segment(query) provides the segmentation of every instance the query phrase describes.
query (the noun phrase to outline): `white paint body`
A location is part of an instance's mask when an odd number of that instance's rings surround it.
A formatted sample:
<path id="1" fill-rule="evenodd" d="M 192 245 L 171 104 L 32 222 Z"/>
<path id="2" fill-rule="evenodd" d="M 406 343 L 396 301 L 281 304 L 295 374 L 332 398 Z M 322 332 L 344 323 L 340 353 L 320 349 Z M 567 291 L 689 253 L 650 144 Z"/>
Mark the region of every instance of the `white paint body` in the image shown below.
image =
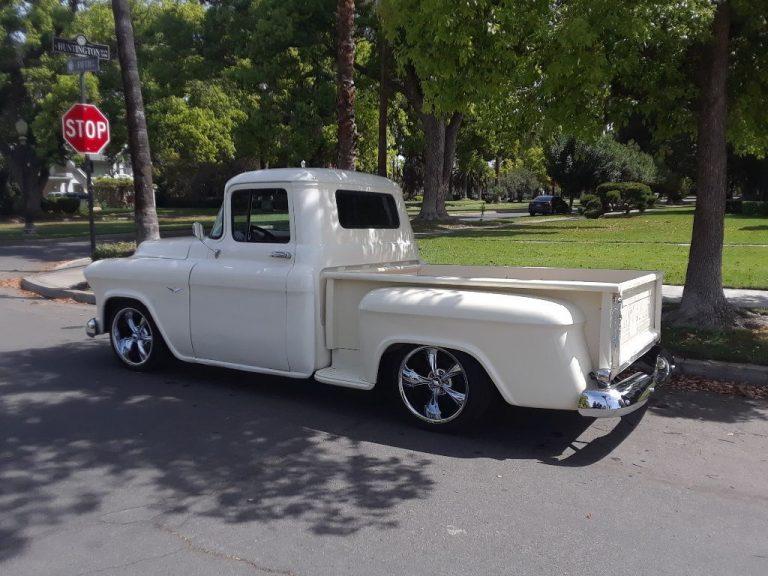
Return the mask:
<path id="1" fill-rule="evenodd" d="M 590 372 L 608 369 L 613 377 L 648 350 L 659 339 L 662 273 L 637 271 L 428 265 L 421 262 L 399 187 L 385 178 L 350 172 L 314 169 L 275 169 L 240 174 L 227 183 L 224 196 L 224 233 L 219 240 L 189 238 L 144 242 L 131 258 L 99 261 L 86 268 L 86 277 L 96 294 L 99 325 L 105 327 L 107 303 L 112 298 L 133 298 L 143 303 L 151 313 L 172 353 L 181 360 L 301 378 L 313 376 L 321 382 L 369 390 L 376 385 L 380 359 L 389 346 L 401 344 L 431 344 L 468 352 L 482 364 L 507 403 L 523 406 L 576 410 L 578 396 L 588 385 Z M 291 238 L 288 244 L 235 242 L 231 231 L 230 198 L 234 190 L 278 187 L 287 190 Z M 344 229 L 339 223 L 335 199 L 337 189 L 385 193 L 394 196 L 401 224 L 398 229 Z M 276 250 L 290 252 L 290 259 L 272 257 Z"/>

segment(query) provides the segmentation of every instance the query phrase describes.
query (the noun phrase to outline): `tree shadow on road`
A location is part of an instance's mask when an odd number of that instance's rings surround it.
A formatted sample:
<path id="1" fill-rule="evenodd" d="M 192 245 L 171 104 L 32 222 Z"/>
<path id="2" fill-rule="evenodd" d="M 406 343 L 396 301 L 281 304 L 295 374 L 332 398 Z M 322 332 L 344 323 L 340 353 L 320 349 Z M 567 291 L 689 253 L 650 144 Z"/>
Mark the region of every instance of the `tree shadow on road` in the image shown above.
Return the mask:
<path id="1" fill-rule="evenodd" d="M 591 421 L 569 412 L 533 410 L 499 406 L 473 434 L 450 436 L 416 429 L 402 423 L 376 394 L 334 388 L 311 381 L 298 381 L 176 363 L 156 374 L 135 374 L 118 367 L 102 340 L 0 354 L 0 560 L 19 554 L 33 536 L 87 512 L 114 513 L 104 502 L 111 496 L 89 487 L 88 474 L 107 475 L 110 485 L 130 493 L 132 486 L 143 486 L 140 505 L 163 517 L 213 517 L 227 523 L 268 522 L 290 519 L 311 533 L 344 536 L 364 529 L 385 530 L 398 527 L 395 510 L 407 503 L 429 498 L 435 487 L 433 460 L 437 455 L 458 458 L 525 459 L 558 466 L 586 466 L 601 460 L 621 443 L 639 423 L 643 414 L 611 424 L 605 434 L 596 434 Z M 740 416 L 732 405 L 730 418 L 754 417 L 754 409 L 747 404 Z M 689 404 L 670 405 L 664 409 L 685 417 Z M 66 500 L 60 496 L 61 486 L 68 486 Z"/>

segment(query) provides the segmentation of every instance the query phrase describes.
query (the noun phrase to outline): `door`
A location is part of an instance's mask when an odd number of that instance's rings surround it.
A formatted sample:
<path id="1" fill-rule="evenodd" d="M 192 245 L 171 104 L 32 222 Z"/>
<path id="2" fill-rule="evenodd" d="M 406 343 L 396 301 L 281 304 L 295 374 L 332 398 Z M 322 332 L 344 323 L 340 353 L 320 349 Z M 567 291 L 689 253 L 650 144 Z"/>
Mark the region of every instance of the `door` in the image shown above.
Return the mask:
<path id="1" fill-rule="evenodd" d="M 271 370 L 290 371 L 287 356 L 287 298 L 286 291 L 288 275 L 293 265 L 294 241 L 292 234 L 288 192 L 282 188 L 258 188 L 252 186 L 236 189 L 231 193 L 229 209 L 224 211 L 227 218 L 222 237 L 215 245 L 219 253 L 212 252 L 195 266 L 190 277 L 190 327 L 195 358 Z"/>

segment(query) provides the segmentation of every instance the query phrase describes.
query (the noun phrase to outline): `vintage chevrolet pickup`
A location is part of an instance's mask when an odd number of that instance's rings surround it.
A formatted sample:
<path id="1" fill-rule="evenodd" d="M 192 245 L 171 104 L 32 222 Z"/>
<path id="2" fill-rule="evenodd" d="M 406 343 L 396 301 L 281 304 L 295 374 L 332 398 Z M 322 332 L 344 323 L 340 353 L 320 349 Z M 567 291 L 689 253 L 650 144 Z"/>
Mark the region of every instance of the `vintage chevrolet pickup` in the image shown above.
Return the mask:
<path id="1" fill-rule="evenodd" d="M 638 271 L 429 265 L 421 263 L 401 192 L 386 178 L 345 171 L 303 168 L 262 170 L 240 174 L 227 183 L 221 209 L 207 237 L 198 223 L 193 226 L 194 237 L 143 242 L 131 258 L 96 261 L 84 273 L 97 299 L 97 316 L 87 323 L 88 336 L 107 332 L 117 358 L 131 370 L 149 370 L 169 353 L 185 361 L 298 378 L 314 377 L 319 382 L 367 390 L 384 386 L 411 421 L 437 430 L 469 426 L 497 398 L 517 406 L 572 410 L 591 417 L 621 416 L 639 408 L 672 371 L 672 360 L 659 349 L 662 273 Z"/>

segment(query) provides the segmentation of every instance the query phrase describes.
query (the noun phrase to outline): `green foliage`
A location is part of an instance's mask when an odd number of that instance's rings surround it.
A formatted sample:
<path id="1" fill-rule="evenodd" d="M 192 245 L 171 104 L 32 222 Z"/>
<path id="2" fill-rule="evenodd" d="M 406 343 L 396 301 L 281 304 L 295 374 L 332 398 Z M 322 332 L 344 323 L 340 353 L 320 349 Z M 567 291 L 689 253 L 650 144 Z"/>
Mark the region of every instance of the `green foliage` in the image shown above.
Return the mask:
<path id="1" fill-rule="evenodd" d="M 507 193 L 505 189 L 501 186 L 492 186 L 484 195 L 485 199 L 490 202 L 496 204 L 507 198 Z"/>
<path id="2" fill-rule="evenodd" d="M 618 207 L 624 210 L 628 215 L 631 209 L 637 209 L 641 212 L 653 204 L 655 197 L 650 187 L 646 184 L 639 182 L 610 182 L 601 184 L 597 188 L 597 194 L 600 198 L 604 206 L 610 205 L 615 208 Z"/>
<path id="3" fill-rule="evenodd" d="M 590 219 L 594 219 L 598 218 L 604 214 L 603 202 L 599 196 L 592 194 L 585 194 L 581 196 L 580 203 L 584 216 Z"/>
<path id="4" fill-rule="evenodd" d="M 768 216 L 768 201 L 742 201 L 742 213 L 746 216 Z"/>
<path id="5" fill-rule="evenodd" d="M 515 168 L 506 171 L 501 175 L 499 183 L 500 187 L 504 189 L 504 197 L 521 201 L 525 198 L 533 198 L 544 186 L 535 172 L 528 168 L 523 167 L 521 168 Z"/>
<path id="6" fill-rule="evenodd" d="M 502 87 L 530 86 L 536 80 L 535 63 L 529 57 L 530 49 L 540 41 L 540 34 L 548 24 L 549 4 L 541 0 L 524 3 L 500 3 L 490 0 L 457 3 L 451 0 L 428 0 L 414 3 L 410 0 L 383 0 L 377 4 L 382 26 L 388 39 L 393 45 L 398 63 L 402 70 L 410 65 L 420 81 L 425 111 L 443 117 L 457 111 L 468 112 L 474 102 L 478 104 L 490 97 L 495 98 L 504 93 Z"/>
<path id="7" fill-rule="evenodd" d="M 42 200 L 41 207 L 44 212 L 51 214 L 58 214 L 73 215 L 77 213 L 80 207 L 80 200 L 77 198 L 64 196 L 64 197 L 45 198 Z"/>
<path id="8" fill-rule="evenodd" d="M 101 243 L 97 244 L 93 256 L 93 261 L 109 258 L 121 258 L 131 256 L 135 252 L 136 248 L 135 242 L 115 242 L 113 243 Z"/>
<path id="9" fill-rule="evenodd" d="M 594 142 L 583 141 L 572 136 L 558 136 L 545 151 L 545 160 L 550 177 L 561 186 L 567 196 L 575 197 L 583 192 L 593 192 L 601 182 L 612 181 L 623 181 L 631 177 L 640 177 L 642 182 L 650 183 L 656 178 L 656 169 L 652 158 L 643 152 L 634 144 L 622 144 L 614 140 L 612 136 L 605 136 Z"/>
<path id="10" fill-rule="evenodd" d="M 132 206 L 134 193 L 132 178 L 120 178 L 102 177 L 94 179 L 93 184 L 94 195 L 96 203 L 103 207 L 115 208 L 120 207 Z"/>

